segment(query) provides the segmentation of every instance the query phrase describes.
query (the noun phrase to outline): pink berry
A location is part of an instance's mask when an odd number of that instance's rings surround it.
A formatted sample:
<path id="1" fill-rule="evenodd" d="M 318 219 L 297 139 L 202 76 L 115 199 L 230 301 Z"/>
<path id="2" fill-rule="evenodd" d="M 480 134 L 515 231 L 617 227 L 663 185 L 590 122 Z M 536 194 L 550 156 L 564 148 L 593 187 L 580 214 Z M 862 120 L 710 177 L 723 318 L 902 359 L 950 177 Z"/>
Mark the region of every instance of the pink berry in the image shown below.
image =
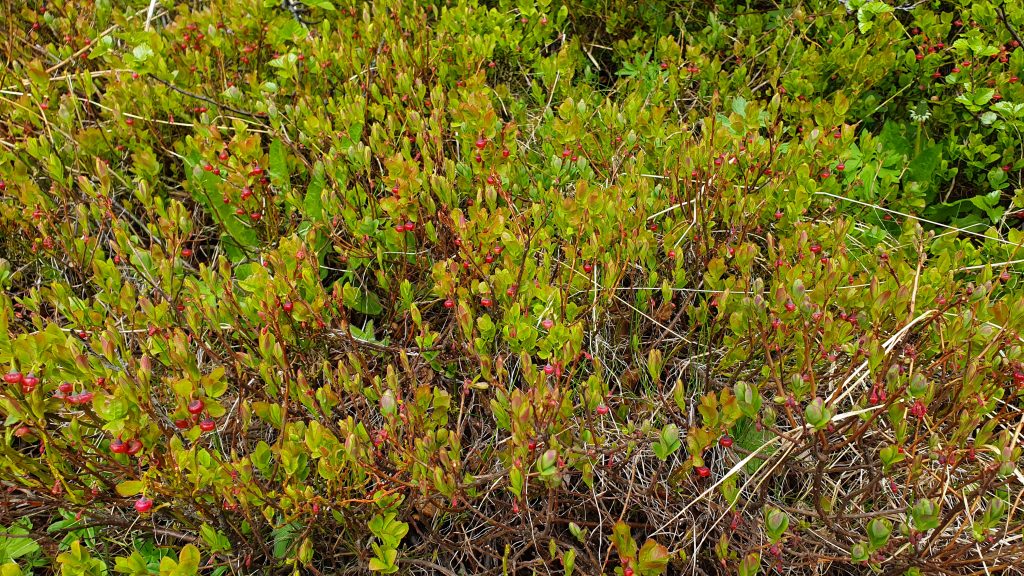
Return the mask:
<path id="1" fill-rule="evenodd" d="M 134 507 L 139 514 L 149 512 L 152 508 L 153 504 L 152 500 L 145 497 L 141 497 L 135 502 Z"/>

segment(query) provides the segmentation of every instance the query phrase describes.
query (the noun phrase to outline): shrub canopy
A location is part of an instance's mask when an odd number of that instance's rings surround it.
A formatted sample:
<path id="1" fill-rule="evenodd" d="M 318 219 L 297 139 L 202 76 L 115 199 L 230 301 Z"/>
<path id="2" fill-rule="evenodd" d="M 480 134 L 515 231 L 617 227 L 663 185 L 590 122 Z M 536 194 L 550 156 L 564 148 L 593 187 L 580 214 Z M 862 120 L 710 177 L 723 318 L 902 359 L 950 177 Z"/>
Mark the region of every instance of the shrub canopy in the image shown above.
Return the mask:
<path id="1" fill-rule="evenodd" d="M 34 0 L 0 5 L 6 35 L 0 97 L 0 412 L 4 419 L 0 458 L 0 574 L 131 575 L 403 573 L 456 574 L 742 574 L 773 572 L 995 573 L 1024 564 L 1021 451 L 1024 368 L 1021 254 L 1024 5 L 999 0 L 739 2 L 287 0 L 128 1 Z"/>

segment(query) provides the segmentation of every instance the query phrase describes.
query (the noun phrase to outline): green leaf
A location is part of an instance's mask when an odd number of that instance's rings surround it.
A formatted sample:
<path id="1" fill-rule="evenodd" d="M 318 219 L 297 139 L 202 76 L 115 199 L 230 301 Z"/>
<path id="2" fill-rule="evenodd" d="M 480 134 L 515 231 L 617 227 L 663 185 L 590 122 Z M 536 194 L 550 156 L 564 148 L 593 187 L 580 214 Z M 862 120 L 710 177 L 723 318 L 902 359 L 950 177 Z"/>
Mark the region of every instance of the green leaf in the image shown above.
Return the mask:
<path id="1" fill-rule="evenodd" d="M 271 183 L 276 187 L 283 191 L 288 191 L 290 188 L 290 175 L 284 146 L 280 139 L 275 139 L 270 145 L 268 169 Z"/>
<path id="2" fill-rule="evenodd" d="M 935 171 L 940 164 L 942 157 L 942 151 L 943 147 L 940 143 L 923 149 L 914 158 L 908 165 L 908 172 L 912 181 L 922 182 L 926 182 L 930 181 Z"/>
<path id="3" fill-rule="evenodd" d="M 738 569 L 738 576 L 755 576 L 759 572 L 761 559 L 758 553 L 750 552 L 752 553 L 747 554 L 740 563 Z"/>
<path id="4" fill-rule="evenodd" d="M 773 507 L 767 507 L 765 510 L 765 529 L 770 541 L 776 543 L 780 540 L 787 529 L 789 525 L 789 516 L 783 511 Z"/>
<path id="5" fill-rule="evenodd" d="M 545 477 L 549 477 L 553 475 L 557 472 L 557 452 L 553 449 L 549 449 L 540 456 L 537 461 L 536 467 L 541 476 Z"/>
<path id="6" fill-rule="evenodd" d="M 668 565 L 669 555 L 667 548 L 652 539 L 648 539 L 639 551 L 637 567 L 640 572 L 641 576 L 654 576 L 662 574 Z"/>
<path id="7" fill-rule="evenodd" d="M 153 51 L 147 43 L 142 43 L 137 46 L 133 49 L 132 54 L 134 58 L 140 62 L 144 62 L 154 55 Z"/>
<path id="8" fill-rule="evenodd" d="M 815 398 L 805 409 L 805 414 L 807 422 L 812 425 L 815 430 L 821 430 L 827 427 L 832 417 L 831 410 L 825 404 L 823 399 L 819 398 Z"/>
<path id="9" fill-rule="evenodd" d="M 879 1 L 872 1 L 860 7 L 857 14 L 858 22 L 858 27 L 861 33 L 867 33 L 873 26 L 873 19 L 878 15 L 893 12 L 893 7 Z"/>
<path id="10" fill-rule="evenodd" d="M 179 554 L 178 567 L 178 574 L 194 574 L 198 568 L 201 561 L 201 556 L 199 550 L 192 544 L 186 544 L 181 550 Z"/>
<path id="11" fill-rule="evenodd" d="M 613 527 L 612 534 L 612 542 L 615 546 L 619 554 L 621 560 L 633 561 L 636 557 L 637 551 L 637 547 L 635 542 L 631 535 L 631 531 L 628 525 L 622 521 L 618 521 Z"/>
<path id="12" fill-rule="evenodd" d="M 142 481 L 132 480 L 119 483 L 116 487 L 116 490 L 119 495 L 123 497 L 128 497 L 136 495 L 140 493 L 144 490 L 145 486 Z"/>
<path id="13" fill-rule="evenodd" d="M 289 19 L 273 27 L 271 36 L 274 44 L 282 44 L 290 40 L 295 41 L 306 36 L 307 33 L 304 27 L 295 19 L 289 18 Z"/>
<path id="14" fill-rule="evenodd" d="M 938 527 L 940 520 L 939 516 L 940 512 L 940 508 L 933 500 L 927 499 L 919 499 L 914 505 L 911 510 L 911 515 L 915 528 L 920 531 L 927 531 Z"/>
<path id="15" fill-rule="evenodd" d="M 562 563 L 564 571 L 564 576 L 570 576 L 573 572 L 575 564 L 576 553 L 574 549 L 570 548 L 569 550 L 564 553 L 562 559 Z"/>
<path id="16" fill-rule="evenodd" d="M 298 522 L 291 522 L 283 525 L 273 531 L 274 544 L 273 547 L 273 557 L 280 559 L 285 558 L 288 551 L 301 526 Z"/>
<path id="17" fill-rule="evenodd" d="M 313 172 L 303 203 L 303 216 L 308 219 L 314 222 L 322 222 L 324 219 L 323 208 L 322 204 L 323 200 L 322 196 L 325 185 L 324 167 L 322 162 L 317 162 L 314 167 Z"/>
<path id="18" fill-rule="evenodd" d="M 35 552 L 40 549 L 39 545 L 32 539 L 27 537 L 33 524 L 27 517 L 16 521 L 8 528 L 0 528 L 0 563 L 11 561 Z M 7 537 L 6 535 L 16 536 L 14 537 Z"/>
<path id="19" fill-rule="evenodd" d="M 658 458 L 664 461 L 681 447 L 681 443 L 679 439 L 679 428 L 674 424 L 668 424 L 662 430 L 659 440 L 652 445 L 652 448 Z"/>
<path id="20" fill-rule="evenodd" d="M 892 524 L 887 519 L 881 518 L 875 518 L 868 523 L 867 530 L 870 545 L 873 550 L 877 550 L 886 545 L 892 530 Z"/>
<path id="21" fill-rule="evenodd" d="M 343 289 L 344 305 L 363 314 L 374 316 L 380 315 L 384 310 L 383 306 L 375 295 L 368 291 L 360 290 L 350 284 L 346 284 Z"/>
<path id="22" fill-rule="evenodd" d="M 745 118 L 746 114 L 747 103 L 746 99 L 741 96 L 736 96 L 732 102 L 732 111 L 741 117 Z"/>

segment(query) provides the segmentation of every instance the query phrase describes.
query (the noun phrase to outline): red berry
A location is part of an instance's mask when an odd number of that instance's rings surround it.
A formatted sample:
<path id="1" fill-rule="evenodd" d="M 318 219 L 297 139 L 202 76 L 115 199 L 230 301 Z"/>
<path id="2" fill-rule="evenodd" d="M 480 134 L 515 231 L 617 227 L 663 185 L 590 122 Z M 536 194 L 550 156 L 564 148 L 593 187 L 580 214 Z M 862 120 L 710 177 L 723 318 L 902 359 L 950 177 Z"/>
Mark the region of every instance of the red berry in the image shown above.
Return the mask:
<path id="1" fill-rule="evenodd" d="M 585 263 L 587 264 L 584 264 L 583 268 L 586 273 L 590 273 L 593 269 L 593 265 L 589 263 Z"/>
<path id="2" fill-rule="evenodd" d="M 127 448 L 125 453 L 129 455 L 133 455 L 137 454 L 143 447 L 142 442 L 136 439 L 133 439 L 127 443 Z"/>
<path id="3" fill-rule="evenodd" d="M 547 330 L 549 330 L 553 327 L 554 323 L 551 319 L 546 319 L 541 322 L 542 327 Z"/>
<path id="4" fill-rule="evenodd" d="M 700 467 L 696 468 L 696 472 L 700 477 L 705 478 L 709 477 L 712 474 L 709 468 L 705 466 Z"/>
<path id="5" fill-rule="evenodd" d="M 606 405 L 602 404 L 598 406 L 597 405 L 596 412 L 600 415 L 606 415 L 609 413 L 609 409 Z"/>
<path id="6" fill-rule="evenodd" d="M 134 507 L 139 514 L 148 512 L 152 509 L 153 501 L 145 497 L 141 497 L 135 502 Z"/>
<path id="7" fill-rule="evenodd" d="M 404 225 L 404 229 L 406 232 L 410 232 L 414 230 L 415 229 L 415 225 L 416 224 L 411 221 L 406 221 Z"/>
<path id="8" fill-rule="evenodd" d="M 791 312 L 795 310 L 795 305 L 792 301 L 788 301 L 787 303 L 786 301 L 785 307 L 786 311 Z"/>
<path id="9" fill-rule="evenodd" d="M 109 448 L 112 453 L 118 454 L 122 454 L 126 453 L 127 449 L 127 445 L 123 441 L 119 439 L 114 439 L 110 444 Z"/>
<path id="10" fill-rule="evenodd" d="M 190 414 L 195 415 L 202 413 L 205 407 L 204 402 L 199 398 L 193 400 L 188 404 L 187 409 Z"/>
<path id="11" fill-rule="evenodd" d="M 481 305 L 487 308 L 492 307 L 493 303 L 492 299 L 485 297 L 481 299 Z"/>
<path id="12" fill-rule="evenodd" d="M 837 171 L 841 172 L 845 170 L 845 164 L 843 163 L 840 163 L 835 166 L 836 171 Z"/>
<path id="13" fill-rule="evenodd" d="M 394 225 L 394 230 L 399 233 L 403 233 L 405 231 L 405 227 L 403 223 L 398 223 Z"/>
<path id="14" fill-rule="evenodd" d="M 66 394 L 70 393 L 73 389 L 73 385 L 68 382 L 62 382 L 58 388 L 60 392 Z"/>
<path id="15" fill-rule="evenodd" d="M 284 302 L 282 305 L 283 310 L 287 313 L 291 313 L 293 311 L 294 307 L 294 303 L 289 301 L 288 302 Z"/>
<path id="16" fill-rule="evenodd" d="M 191 425 L 190 421 L 186 419 L 178 419 L 180 420 L 175 420 L 174 425 L 179 429 L 188 429 Z"/>
<path id="17" fill-rule="evenodd" d="M 510 154 L 510 152 L 508 149 L 504 149 L 503 148 L 502 153 L 503 158 L 508 158 Z"/>
<path id="18" fill-rule="evenodd" d="M 227 150 L 222 150 L 219 155 L 218 157 L 221 161 L 225 161 L 228 159 L 229 155 Z"/>
<path id="19" fill-rule="evenodd" d="M 212 431 L 216 428 L 216 424 L 214 420 L 209 418 L 202 420 L 199 424 L 200 429 L 204 432 L 208 432 Z"/>
<path id="20" fill-rule="evenodd" d="M 734 441 L 730 436 L 726 435 L 721 437 L 719 441 L 720 445 L 725 448 L 729 448 L 733 446 Z"/>
<path id="21" fill-rule="evenodd" d="M 667 255 L 669 259 L 674 259 L 676 258 L 676 254 L 674 250 L 670 250 Z"/>
<path id="22" fill-rule="evenodd" d="M 4 381 L 9 384 L 18 384 L 22 382 L 23 376 L 20 372 L 13 371 L 5 374 L 4 377 Z"/>
<path id="23" fill-rule="evenodd" d="M 183 258 L 188 258 L 192 256 L 193 252 L 190 248 L 185 248 L 181 250 L 181 254 Z"/>
<path id="24" fill-rule="evenodd" d="M 634 570 L 630 567 L 625 567 L 623 571 L 623 576 L 634 576 Z"/>
<path id="25" fill-rule="evenodd" d="M 92 392 L 84 391 L 79 394 L 75 403 L 84 404 L 91 402 L 95 395 Z"/>
<path id="26" fill-rule="evenodd" d="M 543 368 L 544 373 L 548 375 L 550 375 L 554 373 L 555 372 L 555 368 L 550 364 L 546 364 Z"/>
<path id="27" fill-rule="evenodd" d="M 487 143 L 487 140 L 483 137 L 479 137 L 475 143 L 477 149 L 482 150 L 486 147 Z"/>

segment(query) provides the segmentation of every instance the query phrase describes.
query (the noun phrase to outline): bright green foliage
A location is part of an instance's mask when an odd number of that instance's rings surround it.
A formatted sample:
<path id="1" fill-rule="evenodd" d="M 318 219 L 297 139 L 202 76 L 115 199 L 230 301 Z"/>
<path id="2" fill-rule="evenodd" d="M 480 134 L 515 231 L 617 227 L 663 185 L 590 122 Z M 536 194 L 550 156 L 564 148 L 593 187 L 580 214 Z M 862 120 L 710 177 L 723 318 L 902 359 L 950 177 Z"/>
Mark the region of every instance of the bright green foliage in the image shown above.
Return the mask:
<path id="1" fill-rule="evenodd" d="M 29 0 L 0 4 L 6 60 L 0 95 L 0 410 L 2 416 L 0 574 L 167 575 L 391 573 L 623 574 L 898 571 L 995 573 L 1024 563 L 1020 423 L 1024 382 L 1024 292 L 1021 288 L 1024 144 L 1024 4 L 998 0 L 684 3 L 613 0 L 306 0 L 289 10 L 278 0 Z"/>

